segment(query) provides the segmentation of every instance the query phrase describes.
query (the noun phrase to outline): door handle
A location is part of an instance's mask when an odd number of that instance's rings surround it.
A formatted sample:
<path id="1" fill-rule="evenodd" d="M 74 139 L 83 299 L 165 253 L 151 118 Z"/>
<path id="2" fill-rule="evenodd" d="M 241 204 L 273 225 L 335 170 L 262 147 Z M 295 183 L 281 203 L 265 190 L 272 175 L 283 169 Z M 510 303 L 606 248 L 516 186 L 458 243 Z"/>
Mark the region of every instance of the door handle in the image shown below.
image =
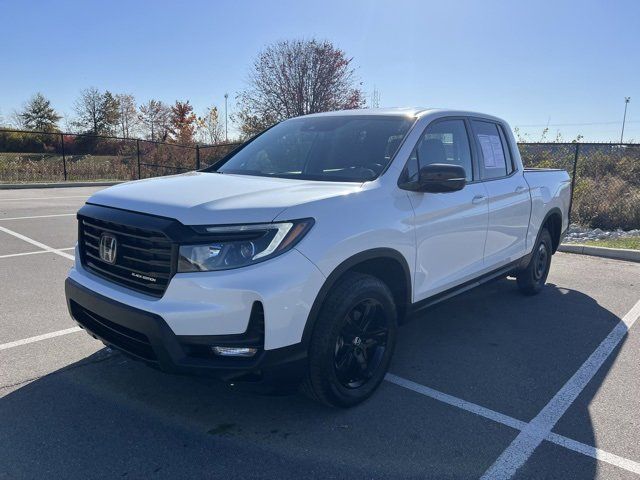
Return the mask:
<path id="1" fill-rule="evenodd" d="M 474 204 L 479 204 L 485 201 L 487 197 L 484 195 L 477 195 L 473 197 L 472 202 Z"/>
<path id="2" fill-rule="evenodd" d="M 515 190 L 516 193 L 521 193 L 527 190 L 528 189 L 524 186 L 520 185 L 521 186 L 517 186 Z"/>

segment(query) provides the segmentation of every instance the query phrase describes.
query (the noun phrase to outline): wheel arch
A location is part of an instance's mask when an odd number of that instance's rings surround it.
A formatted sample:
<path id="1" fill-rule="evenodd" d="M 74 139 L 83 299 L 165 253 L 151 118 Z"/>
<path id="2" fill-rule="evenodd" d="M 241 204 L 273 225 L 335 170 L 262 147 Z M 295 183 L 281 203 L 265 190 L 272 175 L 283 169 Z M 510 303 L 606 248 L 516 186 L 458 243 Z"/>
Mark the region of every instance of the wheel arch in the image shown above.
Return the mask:
<path id="1" fill-rule="evenodd" d="M 350 272 L 357 272 L 370 274 L 378 278 L 386 284 L 392 292 L 398 309 L 398 318 L 402 319 L 411 303 L 412 288 L 411 273 L 406 259 L 399 251 L 389 248 L 376 248 L 361 252 L 350 257 L 338 265 L 327 278 L 316 297 L 309 314 L 303 331 L 302 342 L 306 344 L 310 341 L 315 324 L 325 299 L 331 290 L 344 275 Z"/>
<path id="2" fill-rule="evenodd" d="M 539 240 L 542 232 L 546 227 L 550 227 L 549 229 L 552 240 L 552 253 L 554 254 L 557 250 L 562 237 L 562 211 L 557 207 L 553 207 L 547 212 L 539 226 L 535 241 L 531 247 L 532 250 L 520 259 L 515 271 L 519 271 L 526 268 L 530 261 L 534 252 L 533 251 Z"/>
<path id="3" fill-rule="evenodd" d="M 537 241 L 544 227 L 548 229 L 552 239 L 553 253 L 557 251 L 560 243 L 562 231 L 562 211 L 557 207 L 553 207 L 546 215 L 540 227 L 536 240 Z"/>

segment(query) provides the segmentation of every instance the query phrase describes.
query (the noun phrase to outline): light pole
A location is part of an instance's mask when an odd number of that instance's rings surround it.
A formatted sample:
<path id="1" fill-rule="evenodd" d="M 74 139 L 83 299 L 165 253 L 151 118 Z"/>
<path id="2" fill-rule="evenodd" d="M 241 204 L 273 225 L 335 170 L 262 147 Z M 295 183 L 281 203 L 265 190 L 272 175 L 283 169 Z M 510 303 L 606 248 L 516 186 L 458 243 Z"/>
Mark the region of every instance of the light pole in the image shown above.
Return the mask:
<path id="1" fill-rule="evenodd" d="M 625 97 L 625 104 L 623 120 L 622 127 L 620 143 L 622 144 L 623 142 L 623 138 L 625 125 L 626 119 L 627 107 L 631 99 L 631 97 Z"/>
<path id="2" fill-rule="evenodd" d="M 228 110 L 227 109 L 228 93 L 226 93 L 224 94 L 225 102 L 225 141 L 228 142 L 228 113 L 227 115 Z M 625 110 L 626 112 L 626 107 Z"/>

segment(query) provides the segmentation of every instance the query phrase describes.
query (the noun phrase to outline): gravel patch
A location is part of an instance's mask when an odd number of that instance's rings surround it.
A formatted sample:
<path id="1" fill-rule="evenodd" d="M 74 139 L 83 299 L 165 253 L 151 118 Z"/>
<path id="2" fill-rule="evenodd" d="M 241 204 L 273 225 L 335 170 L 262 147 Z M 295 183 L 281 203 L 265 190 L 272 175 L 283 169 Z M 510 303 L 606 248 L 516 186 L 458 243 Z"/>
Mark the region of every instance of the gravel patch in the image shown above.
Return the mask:
<path id="1" fill-rule="evenodd" d="M 609 240 L 623 238 L 636 238 L 640 237 L 640 229 L 637 229 L 626 231 L 619 229 L 612 231 L 603 230 L 598 228 L 593 229 L 573 224 L 569 228 L 565 237 L 562 243 L 581 243 L 587 241 Z"/>

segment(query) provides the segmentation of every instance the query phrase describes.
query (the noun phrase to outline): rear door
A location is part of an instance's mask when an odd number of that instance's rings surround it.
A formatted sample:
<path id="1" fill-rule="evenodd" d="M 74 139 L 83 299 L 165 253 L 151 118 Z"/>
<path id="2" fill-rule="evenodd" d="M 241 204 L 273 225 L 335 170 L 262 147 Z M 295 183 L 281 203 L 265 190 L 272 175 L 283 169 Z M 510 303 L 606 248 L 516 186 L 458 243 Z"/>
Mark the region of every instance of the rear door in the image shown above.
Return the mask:
<path id="1" fill-rule="evenodd" d="M 529 188 L 522 171 L 518 169 L 511 152 L 504 128 L 501 124 L 483 119 L 472 118 L 471 123 L 478 154 L 478 163 L 480 178 L 487 191 L 489 212 L 487 238 L 484 254 L 485 266 L 489 269 L 494 266 L 499 266 L 519 258 L 525 254 L 526 238 L 530 215 L 531 203 Z"/>
<path id="2" fill-rule="evenodd" d="M 466 171 L 467 185 L 460 191 L 441 193 L 408 192 L 414 212 L 414 225 L 417 249 L 414 288 L 414 301 L 418 301 L 454 286 L 474 277 L 482 270 L 485 240 L 488 223 L 487 194 L 483 183 L 476 180 L 478 174 L 474 165 L 467 121 L 463 118 L 445 118 L 434 121 L 427 126 L 410 157 L 403 173 L 406 181 L 414 181 L 417 177 L 419 167 L 434 163 L 448 163 L 462 166 Z"/>

